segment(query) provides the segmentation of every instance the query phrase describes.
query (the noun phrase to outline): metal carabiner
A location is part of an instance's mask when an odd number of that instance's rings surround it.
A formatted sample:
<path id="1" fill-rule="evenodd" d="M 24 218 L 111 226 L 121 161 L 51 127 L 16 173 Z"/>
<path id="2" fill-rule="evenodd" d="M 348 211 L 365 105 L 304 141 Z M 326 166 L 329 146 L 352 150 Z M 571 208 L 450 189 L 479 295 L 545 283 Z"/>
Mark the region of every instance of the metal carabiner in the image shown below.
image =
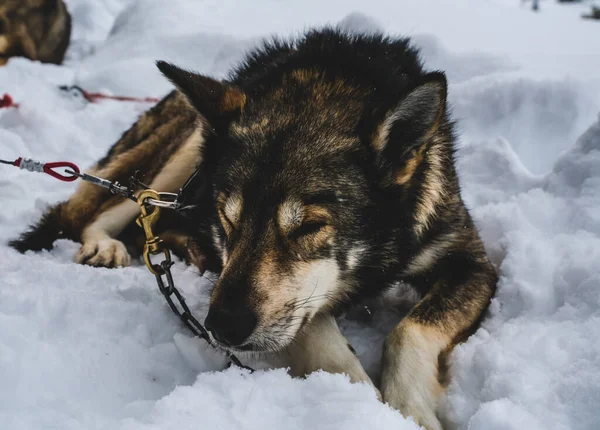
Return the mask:
<path id="1" fill-rule="evenodd" d="M 146 204 L 148 199 L 160 200 L 159 193 L 153 190 L 143 190 L 138 196 L 137 203 L 140 207 L 141 215 L 137 218 L 136 223 L 143 228 L 146 238 L 143 251 L 143 257 L 146 265 L 150 272 L 156 275 L 162 275 L 163 271 L 159 265 L 154 265 L 151 260 L 151 256 L 164 252 L 167 260 L 170 260 L 170 253 L 168 249 L 163 250 L 162 241 L 159 237 L 154 234 L 153 227 L 157 223 L 160 216 L 160 207 L 156 206 L 149 212 Z"/>
<path id="2" fill-rule="evenodd" d="M 147 199 L 147 203 L 153 206 L 170 209 L 177 210 L 179 207 L 178 198 L 179 194 L 164 192 L 158 192 L 159 199 L 151 198 Z"/>

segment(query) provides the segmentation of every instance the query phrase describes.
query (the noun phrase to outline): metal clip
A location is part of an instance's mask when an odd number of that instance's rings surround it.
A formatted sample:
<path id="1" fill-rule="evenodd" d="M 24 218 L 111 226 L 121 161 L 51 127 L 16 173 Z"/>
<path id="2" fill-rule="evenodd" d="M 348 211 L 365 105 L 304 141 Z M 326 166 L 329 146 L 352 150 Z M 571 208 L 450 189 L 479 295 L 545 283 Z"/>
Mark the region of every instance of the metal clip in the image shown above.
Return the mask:
<path id="1" fill-rule="evenodd" d="M 152 205 L 156 207 L 160 207 L 169 209 L 178 210 L 180 206 L 178 202 L 178 194 L 165 192 L 158 192 L 159 199 L 154 199 L 152 198 L 148 199 L 147 203 Z"/>
<path id="2" fill-rule="evenodd" d="M 151 256 L 164 252 L 166 261 L 171 261 L 169 249 L 163 248 L 161 239 L 153 233 L 153 228 L 160 216 L 160 207 L 156 206 L 149 212 L 145 201 L 151 199 L 156 200 L 160 200 L 159 193 L 153 190 L 143 190 L 138 196 L 137 201 L 141 211 L 141 215 L 137 218 L 136 223 L 143 228 L 146 238 L 146 240 L 143 251 L 143 257 L 146 265 L 150 272 L 156 275 L 162 275 L 165 271 L 158 265 L 154 265 L 151 260 Z"/>
<path id="3" fill-rule="evenodd" d="M 70 174 L 83 180 L 106 189 L 113 194 L 119 195 L 123 197 L 128 198 L 136 202 L 136 200 L 133 194 L 133 191 L 126 187 L 121 185 L 117 182 L 112 182 L 106 179 L 101 178 L 87 173 L 81 173 L 78 171 L 76 172 L 72 170 L 66 170 L 66 173 Z"/>

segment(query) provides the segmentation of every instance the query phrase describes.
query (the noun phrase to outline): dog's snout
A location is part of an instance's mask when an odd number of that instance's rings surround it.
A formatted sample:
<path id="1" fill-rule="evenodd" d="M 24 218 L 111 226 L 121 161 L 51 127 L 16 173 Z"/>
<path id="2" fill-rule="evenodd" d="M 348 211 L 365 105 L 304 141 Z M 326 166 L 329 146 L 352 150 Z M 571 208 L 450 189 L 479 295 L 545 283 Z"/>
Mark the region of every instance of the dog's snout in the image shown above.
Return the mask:
<path id="1" fill-rule="evenodd" d="M 245 307 L 232 308 L 224 306 L 211 307 L 205 321 L 206 330 L 209 330 L 217 341 L 227 346 L 239 346 L 250 336 L 257 324 L 257 318 L 255 313 L 251 310 Z"/>

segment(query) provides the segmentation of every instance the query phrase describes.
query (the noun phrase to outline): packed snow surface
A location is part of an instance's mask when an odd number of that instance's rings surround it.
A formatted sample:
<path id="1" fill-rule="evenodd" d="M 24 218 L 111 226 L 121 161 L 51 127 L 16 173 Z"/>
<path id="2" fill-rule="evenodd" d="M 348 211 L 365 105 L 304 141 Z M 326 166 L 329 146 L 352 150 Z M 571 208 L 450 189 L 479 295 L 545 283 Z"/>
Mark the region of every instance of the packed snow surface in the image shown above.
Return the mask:
<path id="1" fill-rule="evenodd" d="M 88 105 L 57 90 L 57 85 L 73 85 L 120 95 L 161 96 L 171 89 L 152 64 L 155 59 L 169 60 L 221 78 L 263 35 L 287 35 L 329 22 L 353 30 L 380 31 L 413 36 L 429 68 L 446 70 L 450 81 L 450 99 L 460 134 L 459 171 L 465 197 L 501 277 L 498 292 L 480 330 L 453 353 L 453 378 L 441 410 L 450 429 L 600 429 L 600 90 L 600 23 L 580 20 L 583 6 L 561 6 L 546 0 L 536 15 L 518 0 L 301 1 L 157 0 L 68 0 L 74 20 L 73 40 L 64 66 L 52 66 L 15 58 L 0 71 L 0 93 L 11 93 L 21 108 L 0 110 L 0 158 L 31 157 L 45 161 L 70 160 L 85 168 L 94 163 L 149 104 L 109 102 Z M 233 368 L 224 371 L 224 358 L 187 333 L 162 300 L 152 277 L 139 262 L 127 269 L 97 269 L 72 263 L 79 244 L 60 240 L 53 251 L 20 255 L 4 244 L 37 218 L 48 205 L 68 197 L 76 185 L 57 182 L 49 177 L 0 166 L 0 382 L 0 421 L 2 429 L 283 429 L 416 429 L 415 423 L 378 401 L 373 390 L 339 375 L 317 373 L 304 380 L 290 378 L 283 369 L 262 370 L 252 374 Z M 370 374 L 377 375 L 381 345 L 390 314 L 382 311 L 370 322 L 342 321 L 343 328 Z M 175 279 L 200 319 L 205 314 L 211 283 L 180 262 L 174 268 Z"/>

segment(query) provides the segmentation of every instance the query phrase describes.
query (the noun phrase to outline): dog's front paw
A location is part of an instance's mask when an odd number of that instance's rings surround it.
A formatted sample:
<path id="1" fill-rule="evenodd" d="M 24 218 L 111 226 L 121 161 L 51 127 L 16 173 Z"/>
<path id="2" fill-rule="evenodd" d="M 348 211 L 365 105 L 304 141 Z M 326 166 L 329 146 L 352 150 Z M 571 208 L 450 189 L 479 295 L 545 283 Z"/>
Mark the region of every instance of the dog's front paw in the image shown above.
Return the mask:
<path id="1" fill-rule="evenodd" d="M 84 264 L 96 267 L 105 267 L 109 268 L 120 267 L 125 267 L 131 265 L 131 259 L 124 244 L 120 241 L 110 238 L 106 238 L 95 241 L 86 242 L 80 249 L 75 259 L 77 263 Z"/>
<path id="2" fill-rule="evenodd" d="M 392 399 L 384 399 L 389 405 L 398 410 L 406 417 L 412 417 L 417 424 L 428 430 L 443 430 L 443 427 L 433 411 L 426 406 L 418 403 L 412 404 L 396 405 Z"/>

